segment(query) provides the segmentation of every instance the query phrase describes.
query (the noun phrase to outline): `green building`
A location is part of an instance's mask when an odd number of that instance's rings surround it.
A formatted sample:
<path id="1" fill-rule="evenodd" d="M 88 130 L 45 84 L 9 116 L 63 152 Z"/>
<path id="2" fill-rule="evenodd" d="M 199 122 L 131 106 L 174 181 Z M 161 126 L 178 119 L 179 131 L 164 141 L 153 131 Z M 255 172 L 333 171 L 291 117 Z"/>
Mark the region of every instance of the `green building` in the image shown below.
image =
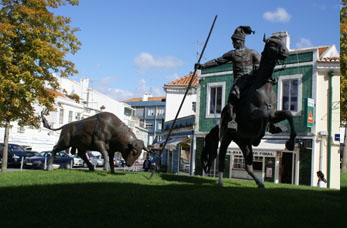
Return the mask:
<path id="1" fill-rule="evenodd" d="M 340 161 L 339 142 L 336 137 L 340 132 L 340 63 L 339 54 L 334 44 L 324 46 L 290 50 L 290 55 L 285 62 L 286 68 L 274 74 L 278 81 L 274 88 L 277 95 L 277 110 L 290 110 L 294 117 L 295 126 L 298 134 L 294 151 L 288 151 L 285 147 L 285 142 L 289 137 L 289 132 L 274 134 L 267 133 L 258 147 L 253 147 L 254 157 L 254 163 L 253 168 L 257 176 L 263 180 L 278 183 L 284 183 L 315 186 L 317 182 L 316 172 L 321 169 L 328 179 L 328 187 L 335 188 L 340 188 Z M 233 82 L 233 71 L 231 63 L 206 69 L 199 72 L 199 80 L 197 92 L 197 106 L 195 136 L 195 162 L 192 166 L 195 175 L 201 175 L 218 176 L 218 157 L 215 162 L 214 167 L 208 174 L 203 173 L 200 160 L 200 156 L 204 143 L 204 137 L 215 125 L 219 121 L 221 110 L 227 103 L 228 94 Z M 226 166 L 224 173 L 224 178 L 234 178 L 251 179 L 244 169 L 244 160 L 240 149 L 232 142 L 228 147 Z M 289 43 L 289 35 L 285 32 L 279 32 L 285 42 Z M 279 124 L 288 126 L 288 122 L 284 121 Z M 275 66 L 280 69 L 283 66 Z"/>

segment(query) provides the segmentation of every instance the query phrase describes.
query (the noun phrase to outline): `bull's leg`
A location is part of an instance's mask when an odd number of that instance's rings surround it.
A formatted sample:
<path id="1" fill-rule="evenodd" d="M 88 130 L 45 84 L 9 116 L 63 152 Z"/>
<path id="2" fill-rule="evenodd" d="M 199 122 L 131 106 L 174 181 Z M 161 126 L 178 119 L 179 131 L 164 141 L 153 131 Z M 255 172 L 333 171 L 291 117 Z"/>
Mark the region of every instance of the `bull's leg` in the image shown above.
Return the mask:
<path id="1" fill-rule="evenodd" d="M 53 148 L 52 153 L 52 154 L 49 159 L 48 162 L 47 166 L 47 170 L 52 171 L 53 169 L 53 163 L 56 152 L 57 152 L 68 149 L 69 148 L 68 146 L 64 146 L 58 142 Z"/>
<path id="2" fill-rule="evenodd" d="M 110 172 L 113 173 L 114 173 L 114 164 L 113 160 L 115 152 L 109 152 L 108 154 L 109 156 L 109 160 Z"/>
<path id="3" fill-rule="evenodd" d="M 273 117 L 270 120 L 271 123 L 277 123 L 284 120 L 287 120 L 289 124 L 290 128 L 290 138 L 286 143 L 286 148 L 289 150 L 294 150 L 295 142 L 296 135 L 297 135 L 294 124 L 293 117 L 290 111 L 281 110 L 275 112 Z"/>
<path id="4" fill-rule="evenodd" d="M 113 161 L 113 157 L 111 158 L 110 158 L 107 150 L 106 149 L 105 143 L 102 141 L 96 141 L 95 144 L 98 149 L 99 153 L 100 151 L 104 158 L 104 170 L 105 170 L 109 171 L 110 169 L 110 161 Z"/>
<path id="5" fill-rule="evenodd" d="M 221 186 L 223 186 L 223 175 L 225 167 L 225 158 L 228 146 L 232 140 L 232 139 L 231 135 L 225 135 L 222 140 L 221 143 L 219 153 L 219 174 L 218 172 L 219 179 L 218 184 Z"/>
<path id="6" fill-rule="evenodd" d="M 258 179 L 258 177 L 256 177 L 253 171 L 253 158 L 252 145 L 249 143 L 237 142 L 239 143 L 237 143 L 241 150 L 243 154 L 245 161 L 245 169 L 250 176 L 251 176 L 258 186 L 260 188 L 265 188 L 265 187 L 261 180 Z"/>
<path id="7" fill-rule="evenodd" d="M 78 156 L 82 158 L 82 159 L 87 165 L 90 171 L 95 171 L 95 169 L 93 165 L 91 164 L 86 155 L 86 150 L 84 150 L 78 149 Z"/>

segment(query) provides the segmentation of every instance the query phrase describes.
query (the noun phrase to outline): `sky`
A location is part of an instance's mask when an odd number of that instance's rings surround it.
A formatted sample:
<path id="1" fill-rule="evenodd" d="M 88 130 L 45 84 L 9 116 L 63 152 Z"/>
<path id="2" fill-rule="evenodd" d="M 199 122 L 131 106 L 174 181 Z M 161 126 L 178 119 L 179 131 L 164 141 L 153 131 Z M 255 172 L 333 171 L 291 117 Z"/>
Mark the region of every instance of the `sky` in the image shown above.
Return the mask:
<path id="1" fill-rule="evenodd" d="M 75 35 L 82 42 L 81 49 L 74 55 L 69 55 L 66 57 L 74 63 L 79 73 L 69 78 L 78 82 L 81 78 L 90 78 L 90 87 L 119 101 L 131 98 L 141 97 L 145 93 L 149 93 L 153 96 L 165 96 L 163 85 L 169 83 L 194 71 L 194 66 L 202 49 L 215 16 L 218 15 L 215 25 L 201 61 L 202 63 L 221 56 L 228 51 L 233 49 L 230 37 L 237 26 L 248 25 L 257 33 L 246 36 L 246 46 L 261 53 L 264 46 L 262 39 L 264 34 L 269 37 L 273 32 L 286 31 L 290 34 L 290 48 L 293 49 L 316 46 L 335 45 L 339 52 L 339 36 L 340 0 L 243 0 L 239 1 L 229 0 L 113 0 L 81 0 L 78 6 L 63 6 L 53 11 L 56 15 L 60 15 L 72 18 L 71 27 L 81 29 Z"/>

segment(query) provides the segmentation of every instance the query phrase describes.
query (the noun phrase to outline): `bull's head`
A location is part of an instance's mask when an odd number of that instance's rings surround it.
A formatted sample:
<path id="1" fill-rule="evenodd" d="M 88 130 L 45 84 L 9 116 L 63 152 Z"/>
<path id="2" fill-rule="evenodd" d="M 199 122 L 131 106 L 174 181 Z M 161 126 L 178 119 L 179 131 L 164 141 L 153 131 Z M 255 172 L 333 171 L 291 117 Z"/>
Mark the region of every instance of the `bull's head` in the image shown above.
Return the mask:
<path id="1" fill-rule="evenodd" d="M 148 149 L 144 146 L 144 142 L 142 140 L 138 140 L 136 139 L 129 144 L 128 143 L 128 148 L 124 155 L 123 153 L 123 158 L 125 158 L 127 167 L 128 166 L 131 166 L 136 160 L 139 156 L 141 154 L 142 150 L 144 150 L 148 151 Z"/>

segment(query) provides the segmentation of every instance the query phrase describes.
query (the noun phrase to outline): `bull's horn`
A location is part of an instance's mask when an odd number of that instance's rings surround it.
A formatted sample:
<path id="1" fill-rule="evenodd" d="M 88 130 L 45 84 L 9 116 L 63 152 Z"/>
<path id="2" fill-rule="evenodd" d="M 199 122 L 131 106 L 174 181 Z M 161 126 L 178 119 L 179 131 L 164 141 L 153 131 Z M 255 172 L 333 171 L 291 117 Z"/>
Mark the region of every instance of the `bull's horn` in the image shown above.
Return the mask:
<path id="1" fill-rule="evenodd" d="M 143 147 L 144 150 L 148 152 L 152 152 L 149 150 L 145 147 Z"/>

